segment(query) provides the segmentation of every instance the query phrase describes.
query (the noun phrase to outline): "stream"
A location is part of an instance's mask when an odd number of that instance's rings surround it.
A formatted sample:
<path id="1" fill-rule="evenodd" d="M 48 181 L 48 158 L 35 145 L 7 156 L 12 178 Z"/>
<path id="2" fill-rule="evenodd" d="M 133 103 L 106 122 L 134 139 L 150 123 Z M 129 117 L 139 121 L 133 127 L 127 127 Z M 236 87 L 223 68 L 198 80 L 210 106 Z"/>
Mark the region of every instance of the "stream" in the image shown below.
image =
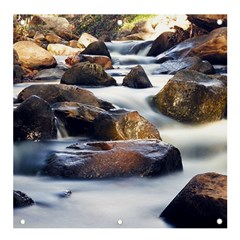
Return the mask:
<path id="1" fill-rule="evenodd" d="M 114 42 L 107 45 L 114 63 L 114 69 L 106 71 L 116 79 L 118 84 L 122 83 L 123 78 L 133 67 L 140 63 L 148 75 L 153 87 L 145 89 L 136 89 L 120 86 L 116 86 L 101 88 L 86 87 L 99 98 L 110 102 L 119 107 L 138 111 L 144 117 L 154 124 L 158 129 L 162 139 L 178 148 L 181 153 L 184 171 L 173 173 L 166 176 L 151 178 L 132 177 L 101 180 L 74 180 L 56 179 L 38 175 L 48 154 L 56 150 L 64 151 L 67 146 L 77 142 L 79 137 L 62 136 L 59 130 L 58 139 L 39 142 L 19 142 L 14 144 L 14 189 L 23 191 L 37 203 L 30 207 L 14 209 L 14 227 L 21 228 L 27 227 L 56 228 L 62 227 L 73 228 L 97 228 L 101 227 L 114 228 L 160 228 L 173 227 L 159 218 L 160 214 L 178 193 L 194 175 L 207 172 L 215 172 L 227 175 L 227 119 L 211 123 L 196 125 L 182 124 L 158 112 L 151 104 L 151 97 L 158 93 L 173 75 L 157 75 L 152 73 L 158 68 L 154 57 L 145 57 L 151 41 L 146 43 L 143 49 L 137 51 L 139 42 Z M 23 89 L 32 84 L 44 83 L 42 81 L 14 84 L 14 97 Z M 64 63 L 64 57 L 56 56 L 59 65 Z M 52 81 L 45 81 L 46 84 L 60 83 L 60 79 Z M 69 197 L 66 191 L 72 191 Z M 22 225 L 22 220 L 26 221 Z"/>

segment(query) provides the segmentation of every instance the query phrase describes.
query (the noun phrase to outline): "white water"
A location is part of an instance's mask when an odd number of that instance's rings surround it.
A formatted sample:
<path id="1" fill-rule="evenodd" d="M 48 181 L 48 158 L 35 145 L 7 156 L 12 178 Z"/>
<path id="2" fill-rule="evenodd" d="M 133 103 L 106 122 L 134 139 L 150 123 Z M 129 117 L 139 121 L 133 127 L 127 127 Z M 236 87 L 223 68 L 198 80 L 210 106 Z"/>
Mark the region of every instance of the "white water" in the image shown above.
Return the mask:
<path id="1" fill-rule="evenodd" d="M 141 178 L 135 177 L 131 178 L 108 180 L 75 181 L 67 180 L 58 180 L 46 177 L 38 176 L 38 172 L 43 164 L 46 157 L 50 152 L 58 150 L 67 150 L 64 148 L 76 142 L 78 138 L 65 138 L 39 143 L 23 143 L 15 144 L 14 151 L 14 189 L 24 191 L 37 202 L 34 206 L 14 210 L 14 227 L 110 227 L 119 228 L 142 227 L 172 227 L 161 220 L 159 216 L 163 210 L 192 177 L 197 174 L 211 171 L 227 174 L 227 155 L 226 151 L 227 141 L 226 133 L 227 121 L 223 120 L 212 123 L 193 126 L 179 123 L 161 114 L 151 106 L 151 99 L 166 83 L 171 76 L 167 75 L 148 75 L 154 87 L 146 89 L 133 89 L 121 86 L 102 88 L 89 88 L 97 97 L 110 102 L 120 107 L 137 110 L 142 115 L 157 126 L 164 141 L 170 143 L 179 148 L 182 156 L 184 171 L 180 173 L 174 173 L 170 175 L 156 178 Z M 130 71 L 131 65 L 121 65 L 120 69 L 110 71 L 125 74 Z M 16 94 L 29 84 L 19 84 L 14 87 L 14 96 Z M 62 197 L 65 190 L 72 190 L 72 195 L 66 198 Z M 152 68 L 152 64 L 143 66 L 147 71 Z M 120 85 L 124 77 L 115 77 Z M 20 222 L 23 218 L 26 222 L 23 226 Z M 124 223 L 120 225 L 116 222 L 120 219 Z M 60 82 L 54 81 L 47 84 Z"/>

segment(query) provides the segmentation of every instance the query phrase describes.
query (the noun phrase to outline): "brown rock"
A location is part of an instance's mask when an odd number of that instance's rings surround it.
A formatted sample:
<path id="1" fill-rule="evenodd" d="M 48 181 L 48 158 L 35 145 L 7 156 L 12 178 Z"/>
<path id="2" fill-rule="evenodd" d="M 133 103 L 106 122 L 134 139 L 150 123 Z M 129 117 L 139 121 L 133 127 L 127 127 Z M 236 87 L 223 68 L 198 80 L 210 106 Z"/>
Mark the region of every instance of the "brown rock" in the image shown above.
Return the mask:
<path id="1" fill-rule="evenodd" d="M 74 48 L 61 44 L 48 44 L 47 49 L 49 52 L 55 55 L 67 56 L 70 55 L 77 53 L 79 50 L 79 48 Z"/>
<path id="2" fill-rule="evenodd" d="M 95 131 L 95 135 L 98 139 L 105 140 L 115 140 L 138 139 L 161 139 L 158 131 L 156 127 L 143 117 L 136 111 L 129 111 L 122 109 L 116 109 L 118 110 L 113 110 L 106 112 L 101 113 L 94 121 Z"/>
<path id="3" fill-rule="evenodd" d="M 114 108 L 112 104 L 108 102 L 103 101 L 94 96 L 94 94 L 86 89 L 80 88 L 76 86 L 72 86 L 61 84 L 48 84 L 50 85 L 42 84 L 38 84 L 36 85 L 32 85 L 24 89 L 19 93 L 18 98 L 18 102 L 21 102 L 33 95 L 36 95 L 40 97 L 46 101 L 50 104 L 52 104 L 58 102 L 76 102 L 90 105 L 102 108 L 108 110 L 112 108 Z"/>
<path id="4" fill-rule="evenodd" d="M 71 68 L 66 71 L 61 79 L 61 83 L 65 84 L 74 85 L 78 85 L 97 86 L 115 86 L 117 85 L 116 80 L 106 73 L 103 68 L 99 65 L 94 63 L 86 62 L 82 62 L 76 64 Z"/>
<path id="5" fill-rule="evenodd" d="M 227 27 L 227 15 L 221 14 L 194 14 L 190 15 L 186 15 L 188 16 L 187 19 L 194 24 L 208 31 L 211 31 L 217 28 L 222 27 Z M 218 24 L 218 20 L 222 20 L 222 24 Z"/>
<path id="6" fill-rule="evenodd" d="M 55 124 L 55 117 L 52 111 L 50 106 L 47 102 L 40 98 L 36 96 L 31 96 L 18 106 L 14 111 L 14 141 L 37 140 L 52 139 L 57 137 L 57 132 Z"/>
<path id="7" fill-rule="evenodd" d="M 91 105 L 77 103 L 75 102 L 62 102 L 60 103 L 56 103 L 52 105 L 52 108 L 54 112 L 56 117 L 61 120 L 69 136 L 89 135 L 93 135 L 93 122 L 98 115 L 103 112 L 105 112 L 106 111 L 102 109 Z"/>
<path id="8" fill-rule="evenodd" d="M 201 123 L 214 121 L 223 119 L 227 104 L 227 91 L 226 82 L 213 76 L 209 76 L 195 71 L 184 70 L 179 72 L 174 75 L 157 95 L 153 99 L 155 105 L 162 113 L 175 119 L 182 122 L 197 123 Z"/>
<path id="9" fill-rule="evenodd" d="M 152 85 L 146 73 L 142 67 L 141 65 L 137 65 L 136 67 L 132 68 L 130 72 L 124 77 L 122 85 L 125 86 L 133 88 L 147 88 L 152 87 Z"/>
<path id="10" fill-rule="evenodd" d="M 105 69 L 111 69 L 113 68 L 111 59 L 110 58 L 106 56 L 96 55 L 83 55 L 80 51 L 68 57 L 65 61 L 68 65 L 72 66 L 77 63 L 82 62 L 87 62 L 87 61 L 91 63 L 95 63 L 101 66 Z"/>
<path id="11" fill-rule="evenodd" d="M 181 171 L 182 167 L 181 156 L 179 150 L 173 146 L 169 144 L 155 140 L 141 141 L 137 140 L 133 141 L 120 141 L 98 142 L 81 143 L 70 146 L 68 152 L 61 152 L 50 155 L 47 161 L 47 166 L 42 170 L 43 174 L 56 177 L 88 179 L 119 177 L 142 176 L 158 176 L 170 173 L 176 171 Z"/>
<path id="12" fill-rule="evenodd" d="M 170 223 L 177 227 L 184 228 L 227 228 L 227 176 L 215 173 L 206 173 L 194 176 L 191 180 L 183 189 L 172 201 L 165 209 L 160 216 Z M 217 222 L 218 218 L 222 220 L 222 224 L 218 224 Z"/>
<path id="13" fill-rule="evenodd" d="M 22 41 L 15 43 L 13 46 L 19 57 L 19 62 L 22 66 L 27 68 L 30 69 L 35 69 L 46 68 L 55 67 L 57 63 L 56 62 L 55 58 L 53 57 L 51 53 L 40 47 L 35 43 L 31 41 Z"/>
<path id="14" fill-rule="evenodd" d="M 56 43 L 60 43 L 64 40 L 56 34 L 54 33 L 47 33 L 45 37 L 48 42 L 52 44 Z"/>
<path id="15" fill-rule="evenodd" d="M 80 48 L 84 48 L 88 47 L 89 44 L 95 42 L 99 40 L 90 34 L 86 33 L 82 33 L 82 34 L 78 40 L 77 45 Z"/>

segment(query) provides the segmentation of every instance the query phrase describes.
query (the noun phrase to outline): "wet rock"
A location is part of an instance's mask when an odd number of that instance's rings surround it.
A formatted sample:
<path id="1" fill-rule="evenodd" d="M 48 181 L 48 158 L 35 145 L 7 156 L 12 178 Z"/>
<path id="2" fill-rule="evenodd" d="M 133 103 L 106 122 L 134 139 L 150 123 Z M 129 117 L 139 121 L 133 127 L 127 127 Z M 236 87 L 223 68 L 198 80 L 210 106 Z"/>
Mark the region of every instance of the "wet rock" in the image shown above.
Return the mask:
<path id="1" fill-rule="evenodd" d="M 14 208 L 20 207 L 24 207 L 33 205 L 34 203 L 34 201 L 24 193 L 23 192 L 14 190 L 13 193 L 13 197 L 14 199 L 13 204 Z"/>
<path id="2" fill-rule="evenodd" d="M 44 49 L 40 47 L 35 43 L 31 41 L 21 41 L 16 43 L 12 46 L 17 53 L 19 57 L 19 64 L 24 67 L 30 69 L 35 69 L 48 68 L 55 67 L 57 63 L 53 55 Z"/>
<path id="3" fill-rule="evenodd" d="M 136 67 L 132 68 L 130 72 L 124 77 L 122 85 L 125 86 L 133 88 L 147 88 L 152 87 L 152 85 L 147 75 L 141 65 L 137 65 Z"/>
<path id="4" fill-rule="evenodd" d="M 94 63 L 86 62 L 82 62 L 76 64 L 71 68 L 65 72 L 61 80 L 61 83 L 65 84 L 74 85 L 78 85 L 97 86 L 115 86 L 117 85 L 116 80 L 106 73 L 103 68 L 99 65 Z"/>
<path id="5" fill-rule="evenodd" d="M 98 41 L 98 39 L 93 36 L 92 35 L 85 32 L 86 33 L 82 33 L 82 34 L 78 40 L 77 45 L 80 48 L 84 48 L 88 47 L 88 45 L 94 42 Z"/>
<path id="6" fill-rule="evenodd" d="M 168 82 L 158 94 L 154 96 L 153 100 L 155 105 L 162 113 L 175 119 L 182 122 L 195 123 L 201 123 L 214 121 L 223 119 L 227 104 L 227 92 L 226 81 L 213 75 L 209 76 L 195 71 L 184 70 L 175 74 L 175 76 L 168 81 Z"/>
<path id="7" fill-rule="evenodd" d="M 50 105 L 46 101 L 42 99 L 37 96 L 31 96 L 18 106 L 14 111 L 14 141 L 37 140 L 52 139 L 57 137 L 57 132 L 55 124 L 55 117 L 52 111 Z"/>
<path id="8" fill-rule="evenodd" d="M 191 180 L 163 211 L 160 216 L 170 223 L 177 227 L 184 228 L 227 228 L 227 176 L 216 173 L 206 173 L 194 176 Z M 222 220 L 222 224 L 217 223 L 218 218 Z"/>
<path id="9" fill-rule="evenodd" d="M 91 55 L 101 55 L 109 57 L 111 60 L 111 57 L 107 47 L 104 42 L 100 41 L 95 41 L 91 43 L 90 43 L 84 51 L 82 51 L 82 54 Z"/>
<path id="10" fill-rule="evenodd" d="M 153 73 L 154 74 L 174 74 L 184 69 L 193 70 L 207 74 L 211 74 L 216 72 L 215 71 L 212 65 L 207 61 L 200 60 L 202 59 L 198 57 L 187 57 L 182 59 L 176 60 L 169 60 L 159 65 L 159 69 L 158 67 Z"/>
<path id="11" fill-rule="evenodd" d="M 176 171 L 182 171 L 182 165 L 181 156 L 178 149 L 171 145 L 157 140 L 139 141 L 141 140 L 121 141 L 98 142 L 80 143 L 69 147 L 68 152 L 60 152 L 50 155 L 47 160 L 47 164 L 42 173 L 49 176 L 69 178 L 91 179 L 119 177 L 142 176 L 158 176 L 170 173 Z"/>
<path id="12" fill-rule="evenodd" d="M 192 23 L 208 31 L 211 31 L 217 28 L 222 27 L 227 27 L 227 15 L 221 14 L 193 14 L 191 15 L 187 15 L 187 19 Z M 221 20 L 222 22 L 220 25 L 217 20 Z"/>
<path id="13" fill-rule="evenodd" d="M 93 135 L 93 122 L 98 115 L 106 111 L 103 109 L 89 105 L 85 104 L 82 104 L 74 102 L 62 102 L 60 103 L 56 103 L 52 105 L 52 108 L 54 112 L 56 117 L 61 120 L 69 136 L 89 135 Z"/>
<path id="14" fill-rule="evenodd" d="M 105 140 L 116 140 L 137 139 L 161 139 L 158 131 L 156 127 L 151 123 L 143 117 L 136 111 L 130 111 L 122 109 L 118 109 L 116 110 L 109 110 L 111 111 L 101 113 L 95 120 L 94 123 L 95 135 L 98 139 Z"/>
<path id="15" fill-rule="evenodd" d="M 101 66 L 105 69 L 111 69 L 113 68 L 111 59 L 110 58 L 106 56 L 96 55 L 83 55 L 80 51 L 68 57 L 65 61 L 68 65 L 72 66 L 77 63 L 82 62 L 87 62 L 87 61 L 91 63 L 95 63 Z"/>
<path id="16" fill-rule="evenodd" d="M 227 63 L 227 27 L 223 27 L 214 30 L 208 34 L 191 38 L 184 41 L 178 44 L 174 47 L 168 50 L 157 56 L 157 62 L 162 63 L 164 59 L 181 59 L 188 56 L 197 56 L 204 60 L 208 60 L 211 64 L 215 64 L 226 65 Z"/>
<path id="17" fill-rule="evenodd" d="M 189 34 L 181 28 L 177 27 L 175 27 L 175 32 L 164 32 L 159 35 L 154 41 L 147 55 L 148 56 L 156 56 L 164 52 L 181 42 L 189 38 Z"/>
<path id="18" fill-rule="evenodd" d="M 36 95 L 48 102 L 50 104 L 52 104 L 58 102 L 76 102 L 90 105 L 102 108 L 108 110 L 115 107 L 110 103 L 97 98 L 93 93 L 85 89 L 75 86 L 71 86 L 63 84 L 48 84 L 50 85 L 42 84 L 38 84 L 36 85 L 32 85 L 24 89 L 19 93 L 18 98 L 18 102 L 22 102 L 23 101 L 32 95 Z"/>
<path id="19" fill-rule="evenodd" d="M 47 49 L 49 52 L 55 55 L 66 56 L 73 54 L 74 54 L 79 51 L 79 48 L 72 48 L 72 47 L 61 44 L 48 44 Z"/>
<path id="20" fill-rule="evenodd" d="M 52 80 L 61 79 L 61 78 L 63 75 L 65 71 L 58 68 L 50 68 L 48 69 L 44 69 L 39 71 L 33 78 L 33 80 Z"/>

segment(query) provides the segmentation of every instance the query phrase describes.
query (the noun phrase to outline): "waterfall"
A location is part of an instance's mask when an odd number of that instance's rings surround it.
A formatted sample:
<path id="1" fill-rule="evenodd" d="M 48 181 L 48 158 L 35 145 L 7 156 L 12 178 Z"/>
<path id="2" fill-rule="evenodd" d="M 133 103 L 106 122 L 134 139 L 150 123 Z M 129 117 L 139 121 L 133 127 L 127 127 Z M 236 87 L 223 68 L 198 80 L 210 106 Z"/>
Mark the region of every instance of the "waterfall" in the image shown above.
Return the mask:
<path id="1" fill-rule="evenodd" d="M 55 116 L 55 120 L 57 131 L 57 138 L 60 139 L 64 138 L 69 137 L 68 133 L 63 122 L 58 118 Z"/>

